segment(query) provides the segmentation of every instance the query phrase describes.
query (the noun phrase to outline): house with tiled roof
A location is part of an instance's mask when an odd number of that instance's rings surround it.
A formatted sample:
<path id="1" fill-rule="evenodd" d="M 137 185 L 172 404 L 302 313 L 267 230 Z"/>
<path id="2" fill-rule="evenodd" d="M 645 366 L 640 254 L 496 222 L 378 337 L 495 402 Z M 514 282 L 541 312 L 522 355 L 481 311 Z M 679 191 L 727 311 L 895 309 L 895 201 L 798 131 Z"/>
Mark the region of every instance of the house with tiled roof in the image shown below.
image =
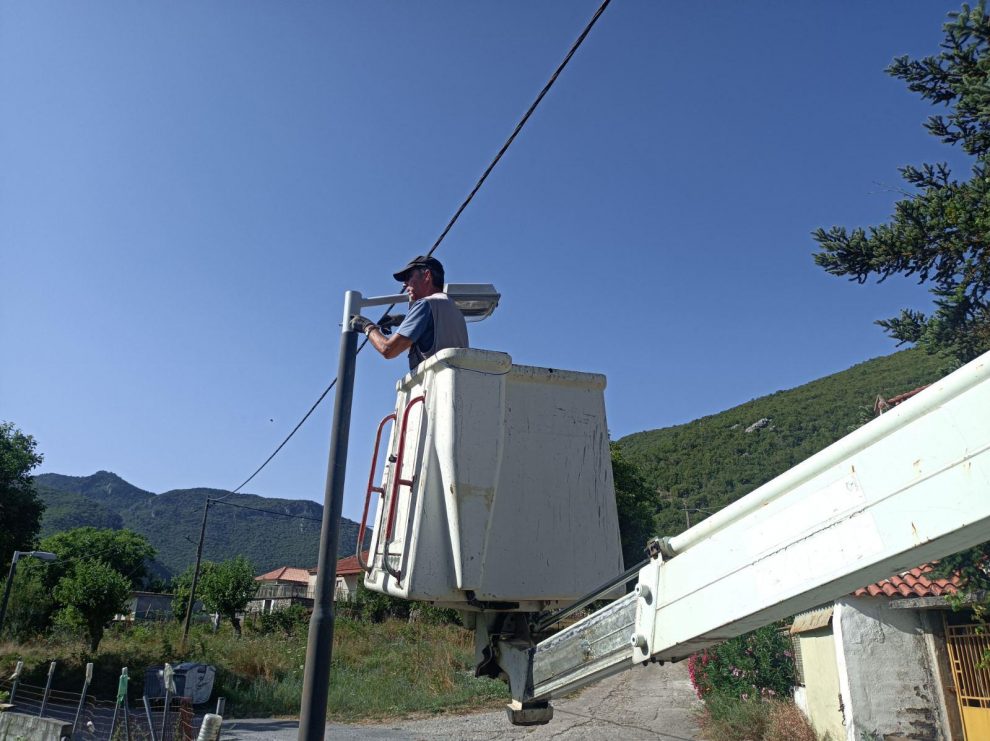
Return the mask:
<path id="1" fill-rule="evenodd" d="M 990 737 L 990 672 L 979 667 L 979 660 L 990 647 L 990 637 L 978 635 L 970 610 L 954 611 L 947 597 L 959 593 L 959 580 L 930 577 L 931 566 L 924 565 L 865 586 L 835 602 L 795 616 L 791 628 L 799 683 L 794 698 L 821 737 L 859 741 L 864 738 L 903 739 L 953 739 L 973 741 Z"/>
<path id="2" fill-rule="evenodd" d="M 356 555 L 338 560 L 336 568 L 336 578 L 334 590 L 334 601 L 352 601 L 357 593 L 358 582 L 363 572 Z M 311 593 L 315 593 L 315 586 L 317 570 L 316 567 L 309 569 L 309 581 Z M 369 555 L 368 551 L 363 551 L 363 557 L 367 563 Z"/>
<path id="3" fill-rule="evenodd" d="M 313 604 L 313 594 L 309 582 L 309 570 L 301 568 L 283 566 L 256 577 L 255 580 L 258 584 L 258 589 L 254 599 L 249 602 L 245 610 L 249 613 L 268 613 L 297 603 L 311 609 Z"/>

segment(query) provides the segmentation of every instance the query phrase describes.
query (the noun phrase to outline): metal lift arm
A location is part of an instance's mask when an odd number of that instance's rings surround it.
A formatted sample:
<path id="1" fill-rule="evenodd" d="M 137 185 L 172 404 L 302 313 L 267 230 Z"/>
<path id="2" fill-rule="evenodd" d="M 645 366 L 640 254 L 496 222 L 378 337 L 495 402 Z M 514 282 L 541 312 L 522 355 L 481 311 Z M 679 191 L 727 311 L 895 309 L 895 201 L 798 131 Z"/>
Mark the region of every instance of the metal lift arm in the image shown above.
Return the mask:
<path id="1" fill-rule="evenodd" d="M 676 661 L 708 646 L 846 595 L 863 585 L 990 540 L 990 356 L 989 352 L 674 539 L 664 539 L 663 552 L 639 571 L 637 590 L 537 645 L 525 645 L 525 636 L 494 636 L 491 642 L 498 665 L 508 676 L 518 716 L 512 722 L 545 722 L 551 713 L 527 719 L 525 708 L 540 708 L 549 699 L 644 661 Z"/>

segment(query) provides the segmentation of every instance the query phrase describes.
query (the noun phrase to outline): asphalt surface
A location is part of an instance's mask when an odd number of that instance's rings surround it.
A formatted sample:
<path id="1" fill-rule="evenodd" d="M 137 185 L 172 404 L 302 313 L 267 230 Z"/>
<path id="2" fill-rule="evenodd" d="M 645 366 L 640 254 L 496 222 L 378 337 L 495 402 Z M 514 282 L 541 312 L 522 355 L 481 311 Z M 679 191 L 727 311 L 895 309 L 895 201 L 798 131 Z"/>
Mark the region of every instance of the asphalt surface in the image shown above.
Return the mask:
<path id="1" fill-rule="evenodd" d="M 592 685 L 569 697 L 554 701 L 554 718 L 548 725 L 522 728 L 510 725 L 504 711 L 445 716 L 360 725 L 329 724 L 326 729 L 327 739 L 386 739 L 398 741 L 416 741 L 438 739 L 473 741 L 525 739 L 535 741 L 558 739 L 569 741 L 596 741 L 606 738 L 622 741 L 657 739 L 664 741 L 692 741 L 699 738 L 695 717 L 700 705 L 690 684 L 685 663 L 670 665 L 638 666 Z M 298 720 L 255 720 L 225 720 L 221 736 L 222 741 L 297 741 Z"/>

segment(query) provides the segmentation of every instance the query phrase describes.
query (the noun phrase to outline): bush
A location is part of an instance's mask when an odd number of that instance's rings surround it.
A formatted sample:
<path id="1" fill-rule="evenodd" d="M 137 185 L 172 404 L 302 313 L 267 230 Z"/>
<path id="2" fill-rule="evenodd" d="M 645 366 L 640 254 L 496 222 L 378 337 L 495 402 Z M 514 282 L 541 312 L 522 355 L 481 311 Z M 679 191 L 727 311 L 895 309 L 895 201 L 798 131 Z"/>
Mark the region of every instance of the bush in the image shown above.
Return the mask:
<path id="1" fill-rule="evenodd" d="M 741 700 L 716 692 L 707 697 L 699 722 L 703 738 L 720 741 L 724 739 L 749 739 L 753 741 L 817 741 L 817 736 L 796 705 L 790 701 L 754 699 Z"/>
<path id="2" fill-rule="evenodd" d="M 340 614 L 354 619 L 378 623 L 390 618 L 397 619 L 408 619 L 412 602 L 403 599 L 383 594 L 364 587 L 363 580 L 359 580 L 353 600 L 348 603 L 339 603 L 338 608 Z"/>
<path id="3" fill-rule="evenodd" d="M 288 636 L 294 635 L 300 631 L 307 631 L 310 613 L 306 608 L 298 604 L 294 604 L 281 609 L 273 610 L 260 616 L 258 631 L 263 634 L 269 634 L 281 632 Z"/>
<path id="4" fill-rule="evenodd" d="M 787 637 L 783 634 L 780 624 L 773 624 L 730 640 L 690 657 L 688 667 L 692 683 L 699 697 L 707 702 L 708 698 L 713 695 L 740 700 L 759 698 L 788 698 L 795 681 L 793 654 Z"/>

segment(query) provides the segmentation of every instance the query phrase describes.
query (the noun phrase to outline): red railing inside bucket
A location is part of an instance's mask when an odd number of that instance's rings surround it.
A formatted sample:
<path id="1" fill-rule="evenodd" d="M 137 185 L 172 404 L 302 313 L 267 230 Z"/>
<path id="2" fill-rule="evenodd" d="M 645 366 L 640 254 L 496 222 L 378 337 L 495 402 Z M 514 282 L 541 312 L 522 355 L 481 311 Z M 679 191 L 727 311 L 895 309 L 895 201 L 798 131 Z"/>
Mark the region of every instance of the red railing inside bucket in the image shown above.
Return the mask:
<path id="1" fill-rule="evenodd" d="M 392 568 L 389 562 L 388 544 L 394 532 L 399 490 L 400 486 L 412 487 L 415 478 L 403 479 L 401 476 L 406 448 L 406 440 L 411 410 L 416 403 L 425 403 L 425 393 L 409 401 L 403 412 L 397 449 L 394 461 L 390 458 L 390 462 L 394 464 L 391 491 L 388 501 L 388 515 L 385 524 L 384 538 L 376 534 L 376 542 L 384 543 L 382 561 L 384 569 L 399 581 L 401 578 L 401 571 Z M 373 458 L 362 521 L 359 531 L 357 563 L 369 574 L 373 565 L 364 562 L 361 550 L 372 492 L 377 492 L 383 501 L 385 494 L 384 488 L 374 486 L 374 477 L 377 466 L 377 459 L 382 431 L 389 420 L 395 420 L 397 416 L 393 413 L 384 418 L 379 425 Z M 370 561 L 374 561 L 374 553 Z"/>
<path id="2" fill-rule="evenodd" d="M 375 441 L 364 506 L 357 539 L 357 560 L 360 567 L 367 572 L 371 571 L 370 565 L 364 562 L 363 554 L 367 517 L 372 493 L 377 492 L 381 498 L 385 492 L 383 487 L 374 486 L 374 482 L 380 445 L 383 429 L 388 422 L 396 420 L 396 413 L 391 413 L 382 419 L 378 427 Z"/>

